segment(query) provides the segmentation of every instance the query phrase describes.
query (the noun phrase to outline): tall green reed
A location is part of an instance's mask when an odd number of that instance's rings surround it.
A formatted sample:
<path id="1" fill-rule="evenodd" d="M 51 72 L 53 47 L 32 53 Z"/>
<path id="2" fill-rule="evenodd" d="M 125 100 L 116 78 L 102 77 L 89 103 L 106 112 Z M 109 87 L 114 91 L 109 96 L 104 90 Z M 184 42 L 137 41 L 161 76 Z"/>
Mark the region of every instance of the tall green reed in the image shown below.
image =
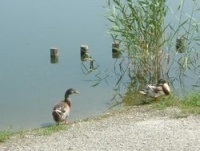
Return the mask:
<path id="1" fill-rule="evenodd" d="M 165 0 L 161 0 L 154 2 L 147 0 L 135 0 L 137 1 L 129 0 L 125 1 L 117 0 L 111 0 L 108 4 L 110 9 L 108 19 L 112 24 L 111 28 L 109 30 L 114 42 L 121 44 L 123 50 L 127 55 L 129 59 L 129 71 L 132 70 L 134 74 L 136 74 L 139 79 L 143 79 L 155 77 L 156 81 L 160 76 L 161 61 L 162 49 L 165 42 L 164 34 L 164 19 L 166 15 L 166 11 Z"/>
<path id="2" fill-rule="evenodd" d="M 168 33 L 164 33 L 168 36 L 167 39 L 167 45 L 168 49 L 167 53 L 171 55 L 171 59 L 170 64 L 165 72 L 165 74 L 166 74 L 171 77 L 172 81 L 178 81 L 180 84 L 180 86 L 184 92 L 185 86 L 185 81 L 188 81 L 188 79 L 193 79 L 193 81 L 195 81 L 192 85 L 196 87 L 200 87 L 198 77 L 200 72 L 199 67 L 199 51 L 200 41 L 199 26 L 200 24 L 198 15 L 200 10 L 200 4 L 197 0 L 189 1 L 182 0 L 178 6 L 176 10 L 173 10 L 169 7 L 168 6 L 169 13 L 167 13 L 173 15 L 174 19 L 174 22 L 166 22 L 167 32 Z M 175 71 L 176 75 L 174 73 Z"/>
<path id="3" fill-rule="evenodd" d="M 166 0 L 107 0 L 107 6 L 108 10 L 107 17 L 110 23 L 109 33 L 115 43 L 120 43 L 122 52 L 124 53 L 124 57 L 121 61 L 120 66 L 120 70 L 122 74 L 116 84 L 120 85 L 126 72 L 130 80 L 127 86 L 128 90 L 127 94 L 130 94 L 140 88 L 141 83 L 154 83 L 161 77 L 167 78 L 173 84 L 174 81 L 184 82 L 184 76 L 190 71 L 195 71 L 198 75 L 200 72 L 198 62 L 199 57 L 197 51 L 200 44 L 199 23 L 195 18 L 200 9 L 198 1 L 194 0 L 190 2 L 192 6 L 191 12 L 186 13 L 184 8 L 186 4 L 185 0 L 181 1 L 178 7 L 174 10 L 168 5 Z M 168 19 L 166 18 L 171 15 L 173 19 Z"/>
<path id="4" fill-rule="evenodd" d="M 199 31 L 199 22 L 194 19 L 194 15 L 200 10 L 195 0 L 193 0 L 193 7 L 190 14 L 187 14 L 184 12 L 185 0 L 182 0 L 176 11 L 179 13 L 176 13 L 168 6 L 166 0 L 110 0 L 107 2 L 108 6 L 108 13 L 107 17 L 111 24 L 109 32 L 114 42 L 121 44 L 121 50 L 127 55 L 129 68 L 128 70 L 131 77 L 135 76 L 139 79 L 145 80 L 150 82 L 154 82 L 158 80 L 161 76 L 169 76 L 173 64 L 177 63 L 180 70 L 180 74 L 184 75 L 186 69 L 190 68 L 189 64 L 195 66 L 198 59 L 194 51 L 196 46 L 195 46 L 194 42 L 199 45 L 200 36 L 196 33 Z M 176 25 L 175 27 L 173 22 L 167 22 L 166 19 L 170 12 L 178 19 L 174 21 Z M 178 57 L 175 47 L 178 40 L 183 43 L 179 44 L 179 51 L 185 52 L 180 56 L 182 57 Z"/>

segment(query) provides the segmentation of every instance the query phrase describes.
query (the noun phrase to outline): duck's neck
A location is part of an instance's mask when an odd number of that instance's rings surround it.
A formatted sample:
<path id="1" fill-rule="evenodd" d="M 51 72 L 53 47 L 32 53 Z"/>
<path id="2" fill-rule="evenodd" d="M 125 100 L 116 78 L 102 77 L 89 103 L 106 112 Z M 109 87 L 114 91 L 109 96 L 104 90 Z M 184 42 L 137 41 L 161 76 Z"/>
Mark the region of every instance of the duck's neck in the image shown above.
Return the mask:
<path id="1" fill-rule="evenodd" d="M 64 102 L 66 102 L 67 103 L 70 108 L 71 106 L 71 98 L 70 100 L 69 96 L 65 96 L 65 98 Z"/>

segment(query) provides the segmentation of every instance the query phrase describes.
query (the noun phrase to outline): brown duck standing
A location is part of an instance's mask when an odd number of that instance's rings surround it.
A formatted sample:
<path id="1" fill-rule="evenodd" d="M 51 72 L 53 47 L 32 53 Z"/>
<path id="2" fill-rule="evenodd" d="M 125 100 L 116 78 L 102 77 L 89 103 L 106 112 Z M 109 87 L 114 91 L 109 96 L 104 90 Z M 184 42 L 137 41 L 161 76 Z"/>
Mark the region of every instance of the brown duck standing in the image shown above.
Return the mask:
<path id="1" fill-rule="evenodd" d="M 54 121 L 58 123 L 59 125 L 62 121 L 63 122 L 67 123 L 67 119 L 69 115 L 71 106 L 71 100 L 69 96 L 72 94 L 79 94 L 80 92 L 71 88 L 67 90 L 65 94 L 65 99 L 59 103 L 54 106 L 52 114 Z"/>

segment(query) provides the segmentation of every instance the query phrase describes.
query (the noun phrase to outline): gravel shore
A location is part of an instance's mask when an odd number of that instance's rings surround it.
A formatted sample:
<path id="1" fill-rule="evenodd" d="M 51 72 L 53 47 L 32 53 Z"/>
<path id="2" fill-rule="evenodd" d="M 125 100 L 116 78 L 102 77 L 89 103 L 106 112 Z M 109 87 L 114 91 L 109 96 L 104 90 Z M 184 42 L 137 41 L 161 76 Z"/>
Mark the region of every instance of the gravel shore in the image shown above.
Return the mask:
<path id="1" fill-rule="evenodd" d="M 105 118 L 91 119 L 70 124 L 69 129 L 66 131 L 55 133 L 49 136 L 40 136 L 31 134 L 27 134 L 22 138 L 15 137 L 0 145 L 0 151 L 68 151 L 66 150 L 75 151 L 144 151 L 200 151 L 200 116 L 191 115 L 187 116 L 182 115 L 179 109 L 175 108 L 169 108 L 163 111 L 158 111 L 149 106 L 143 106 L 141 107 L 135 107 L 122 112 L 112 113 L 108 113 L 108 116 Z"/>

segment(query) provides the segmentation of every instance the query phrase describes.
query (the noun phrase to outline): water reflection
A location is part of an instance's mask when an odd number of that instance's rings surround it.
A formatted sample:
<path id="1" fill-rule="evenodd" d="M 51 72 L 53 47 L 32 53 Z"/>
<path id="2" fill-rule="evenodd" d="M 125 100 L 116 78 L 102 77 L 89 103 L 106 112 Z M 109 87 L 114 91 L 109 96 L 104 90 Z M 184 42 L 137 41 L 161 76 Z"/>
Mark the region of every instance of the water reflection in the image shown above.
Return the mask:
<path id="1" fill-rule="evenodd" d="M 81 63 L 82 67 L 82 71 L 85 75 L 89 74 L 98 69 L 99 65 L 97 64 L 95 60 L 90 60 L 92 61 L 85 61 Z"/>

